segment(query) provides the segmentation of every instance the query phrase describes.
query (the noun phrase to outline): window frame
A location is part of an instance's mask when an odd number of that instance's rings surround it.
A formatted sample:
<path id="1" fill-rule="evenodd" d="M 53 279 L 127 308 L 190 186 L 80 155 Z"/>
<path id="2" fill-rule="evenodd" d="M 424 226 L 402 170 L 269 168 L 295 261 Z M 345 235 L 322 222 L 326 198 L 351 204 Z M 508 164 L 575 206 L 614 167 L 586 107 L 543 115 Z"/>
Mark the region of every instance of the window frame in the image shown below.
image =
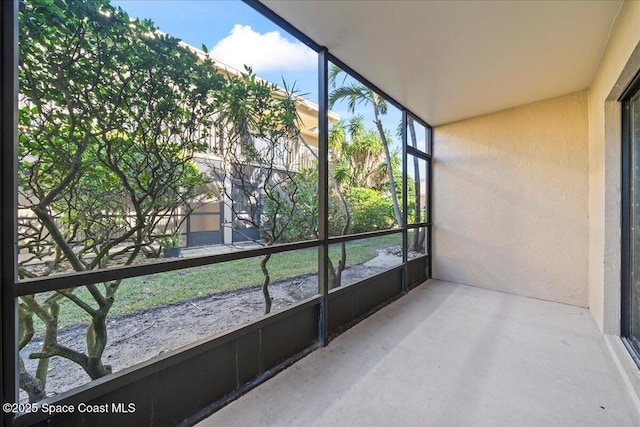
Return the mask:
<path id="1" fill-rule="evenodd" d="M 633 148 L 631 106 L 631 99 L 640 93 L 640 72 L 637 73 L 620 98 L 622 112 L 621 118 L 621 233 L 621 311 L 620 336 L 635 363 L 640 367 L 640 337 L 634 337 L 632 331 L 632 294 L 632 238 L 631 234 L 633 217 L 632 194 L 632 188 L 631 184 L 633 164 Z"/>

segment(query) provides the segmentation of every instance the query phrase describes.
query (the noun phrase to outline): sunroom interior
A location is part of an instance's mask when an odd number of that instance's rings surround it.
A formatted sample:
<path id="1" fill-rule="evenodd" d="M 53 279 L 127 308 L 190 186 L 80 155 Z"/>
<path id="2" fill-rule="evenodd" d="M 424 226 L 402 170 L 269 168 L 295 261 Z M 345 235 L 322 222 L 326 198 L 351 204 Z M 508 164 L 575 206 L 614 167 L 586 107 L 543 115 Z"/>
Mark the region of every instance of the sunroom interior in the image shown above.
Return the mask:
<path id="1" fill-rule="evenodd" d="M 503 2 L 499 1 L 424 2 L 404 1 L 340 2 L 266 0 L 247 3 L 318 53 L 317 143 L 318 221 L 316 238 L 218 253 L 200 252 L 179 259 L 25 279 L 18 277 L 16 153 L 17 141 L 17 2 L 2 3 L 2 270 L 2 404 L 20 403 L 18 310 L 20 297 L 112 280 L 122 280 L 309 249 L 317 259 L 317 291 L 283 309 L 178 347 L 82 385 L 45 398 L 53 410 L 3 411 L 2 425 L 400 425 L 595 425 L 640 425 L 640 271 L 635 250 L 640 214 L 635 185 L 640 164 L 640 104 L 640 1 Z M 401 117 L 402 167 L 400 210 L 396 226 L 387 230 L 332 234 L 329 222 L 333 167 L 329 144 L 330 112 L 330 63 L 338 66 L 353 78 L 383 96 Z M 387 238 L 402 249 L 397 259 L 382 270 L 367 262 L 372 274 L 334 289 L 331 276 L 340 244 Z M 410 218 L 409 184 L 415 159 L 424 178 L 422 192 L 413 188 L 416 204 L 424 207 L 423 217 Z M 426 235 L 421 254 L 411 257 L 409 248 L 421 229 Z M 412 145 L 410 121 L 424 134 L 422 145 Z M 77 411 L 80 406 L 112 409 L 98 413 Z M 135 404 L 130 412 L 115 404 Z"/>

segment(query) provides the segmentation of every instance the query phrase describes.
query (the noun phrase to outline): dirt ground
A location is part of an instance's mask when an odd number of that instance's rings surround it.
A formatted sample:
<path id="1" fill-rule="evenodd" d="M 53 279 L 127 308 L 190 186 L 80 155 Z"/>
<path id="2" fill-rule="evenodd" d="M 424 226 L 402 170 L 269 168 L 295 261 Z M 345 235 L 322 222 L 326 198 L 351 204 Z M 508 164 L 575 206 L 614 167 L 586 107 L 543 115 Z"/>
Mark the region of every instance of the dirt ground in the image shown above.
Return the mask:
<path id="1" fill-rule="evenodd" d="M 112 366 L 114 373 L 170 351 L 209 337 L 235 326 L 257 319 L 263 315 L 264 303 L 260 286 L 215 294 L 175 304 L 158 307 L 128 316 L 109 319 L 108 324 L 109 343 L 103 357 L 103 362 Z M 273 300 L 272 312 L 280 311 L 297 302 L 317 294 L 317 275 L 306 275 L 270 284 L 269 290 Z M 90 381 L 89 376 L 76 364 L 59 356 L 50 360 L 46 394 L 50 396 L 66 391 Z M 378 250 L 378 255 L 365 263 L 349 267 L 343 273 L 343 285 L 349 284 L 401 264 L 399 247 Z M 85 336 L 86 326 L 77 326 L 59 332 L 59 343 L 70 348 L 86 351 Z M 36 361 L 28 358 L 29 353 L 40 351 L 41 341 L 34 339 L 21 352 L 27 372 L 35 373 Z M 27 401 L 26 393 L 21 391 L 21 401 Z"/>

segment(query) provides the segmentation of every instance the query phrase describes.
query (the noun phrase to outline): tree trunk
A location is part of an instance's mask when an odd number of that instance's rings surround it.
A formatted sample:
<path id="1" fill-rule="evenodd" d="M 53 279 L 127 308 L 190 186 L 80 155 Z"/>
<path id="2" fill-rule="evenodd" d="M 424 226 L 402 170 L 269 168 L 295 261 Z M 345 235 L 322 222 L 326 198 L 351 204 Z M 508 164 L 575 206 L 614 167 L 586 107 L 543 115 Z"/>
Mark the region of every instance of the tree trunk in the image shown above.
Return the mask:
<path id="1" fill-rule="evenodd" d="M 342 272 L 344 271 L 346 264 L 346 243 L 342 241 L 341 246 L 341 258 L 338 262 L 338 266 L 336 269 L 330 258 L 328 258 L 328 286 L 329 290 L 342 286 L 341 285 Z"/>
<path id="2" fill-rule="evenodd" d="M 41 381 L 36 378 L 32 376 L 26 371 L 23 360 L 20 356 L 18 359 L 19 367 L 19 387 L 27 393 L 28 397 L 30 403 L 38 402 L 46 397 L 45 388 Z"/>
<path id="3" fill-rule="evenodd" d="M 43 225 L 47 230 L 56 244 L 64 254 L 70 263 L 75 271 L 84 271 L 85 267 L 81 261 L 74 252 L 72 247 L 66 240 L 45 208 L 40 205 L 31 206 L 31 209 L 36 215 Z"/>
<path id="4" fill-rule="evenodd" d="M 331 260 L 328 257 L 328 268 L 329 270 L 328 275 L 329 289 L 337 288 L 341 286 L 341 275 L 346 266 L 346 244 L 344 241 L 341 245 L 341 258 L 338 264 L 338 269 L 336 270 Z M 342 235 L 347 235 L 350 225 L 350 214 L 348 210 L 348 205 L 345 197 L 332 173 L 329 171 L 328 176 L 335 187 L 341 202 L 345 216 L 345 223 L 342 230 Z M 316 160 L 319 160 L 318 154 L 312 150 L 305 140 L 300 136 L 298 137 L 303 144 L 312 154 Z M 318 237 L 316 233 L 316 238 Z"/>
<path id="5" fill-rule="evenodd" d="M 336 270 L 330 258 L 330 257 L 327 258 L 328 262 L 328 288 L 331 289 L 341 286 L 336 273 Z"/>
<path id="6" fill-rule="evenodd" d="M 392 198 L 393 206 L 398 226 L 401 227 L 403 226 L 402 216 L 398 202 L 397 193 L 393 173 L 390 152 L 387 139 L 379 116 L 379 109 L 377 103 L 373 100 L 374 114 L 375 122 L 383 144 L 385 152 L 387 168 L 388 173 L 390 190 Z"/>
<path id="7" fill-rule="evenodd" d="M 31 375 L 26 371 L 22 357 L 18 354 L 19 376 L 19 387 L 26 392 L 31 403 L 39 401 L 46 397 L 45 390 L 45 385 L 37 378 Z M 19 312 L 19 335 L 18 350 L 20 351 L 25 345 L 29 343 L 34 333 L 33 324 L 33 320 L 30 313 L 20 305 L 18 306 Z"/>
<path id="8" fill-rule="evenodd" d="M 341 242 L 341 258 L 338 263 L 338 267 L 335 273 L 335 281 L 332 287 L 331 282 L 329 287 L 330 289 L 335 288 L 341 286 L 342 273 L 346 267 L 346 260 L 347 256 L 346 249 L 346 242 Z M 345 223 L 342 230 L 342 235 L 346 235 L 350 226 L 350 215 L 348 211 L 348 206 L 345 198 L 334 179 L 333 182 L 335 186 L 340 198 L 343 205 L 345 216 Z M 332 266 L 330 262 L 330 266 L 333 270 L 333 264 Z"/>
<path id="9" fill-rule="evenodd" d="M 346 267 L 346 242 L 342 242 L 341 245 L 341 259 L 339 260 L 338 267 L 336 275 L 336 280 L 337 286 L 335 287 L 341 286 L 341 282 L 342 274 Z M 345 234 L 347 233 L 342 233 Z"/>
<path id="10" fill-rule="evenodd" d="M 101 358 L 108 341 L 106 322 L 107 314 L 110 308 L 110 303 L 108 308 L 98 310 L 92 317 L 92 323 L 87 329 L 86 339 L 87 341 L 87 362 L 85 370 L 92 379 L 97 379 L 112 373 L 112 368 L 108 365 L 103 365 Z"/>
<path id="11" fill-rule="evenodd" d="M 414 172 L 414 186 L 415 190 L 414 201 L 414 213 L 416 222 L 421 222 L 421 209 L 420 205 L 421 195 L 421 187 L 420 178 L 419 161 L 417 157 L 413 156 Z M 413 237 L 413 243 L 409 250 L 420 252 L 421 248 L 420 239 L 420 231 L 415 229 L 414 228 Z M 411 144 L 413 148 L 417 148 L 417 141 L 414 123 L 413 119 L 408 118 L 408 123 L 411 140 Z"/>
<path id="12" fill-rule="evenodd" d="M 42 319 L 45 324 L 45 332 L 42 347 L 46 348 L 57 343 L 58 333 L 59 307 L 58 303 L 55 301 L 50 302 L 49 310 L 50 316 Z M 46 388 L 46 381 L 48 373 L 49 358 L 39 359 L 35 377 L 40 380 L 44 388 Z"/>
<path id="13" fill-rule="evenodd" d="M 262 291 L 265 303 L 265 307 L 264 314 L 269 314 L 271 309 L 272 301 L 268 290 L 268 286 L 270 282 L 270 278 L 269 273 L 267 268 L 267 264 L 270 258 L 271 258 L 271 254 L 267 254 L 263 259 L 260 264 L 264 277 L 264 281 L 262 285 Z"/>
<path id="14" fill-rule="evenodd" d="M 44 324 L 45 330 L 42 347 L 43 349 L 57 345 L 59 306 L 54 297 L 43 305 L 37 302 L 33 294 L 20 297 L 28 309 L 28 310 L 21 305 L 19 307 L 19 329 L 23 329 L 19 333 L 20 337 L 18 348 L 21 349 L 28 344 L 33 335 L 33 322 L 31 313 L 35 313 Z M 34 357 L 32 353 L 28 358 L 39 358 L 35 375 L 33 376 L 27 372 L 21 358 L 19 358 L 19 383 L 21 388 L 26 391 L 30 399 L 35 399 L 40 400 L 45 397 L 46 384 L 50 355 L 39 357 Z"/>
<path id="15" fill-rule="evenodd" d="M 418 249 L 420 249 L 416 251 L 423 253 L 425 252 L 425 245 L 426 229 L 427 228 L 423 227 L 419 229 L 418 238 Z"/>

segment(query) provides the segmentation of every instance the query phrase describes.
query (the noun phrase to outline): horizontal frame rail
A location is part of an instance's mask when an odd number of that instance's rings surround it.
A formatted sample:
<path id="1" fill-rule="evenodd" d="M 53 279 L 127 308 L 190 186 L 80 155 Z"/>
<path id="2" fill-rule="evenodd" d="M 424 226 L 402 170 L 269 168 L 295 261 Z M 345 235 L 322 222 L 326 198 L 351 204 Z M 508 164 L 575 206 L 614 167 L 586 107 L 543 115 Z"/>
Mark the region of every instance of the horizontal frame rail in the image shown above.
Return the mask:
<path id="1" fill-rule="evenodd" d="M 398 234 L 404 232 L 404 227 L 393 228 L 395 229 L 386 230 L 369 232 L 340 236 L 328 237 L 328 244 L 333 244 L 376 237 L 379 237 L 392 234 Z"/>
<path id="2" fill-rule="evenodd" d="M 124 279 L 139 276 L 202 266 L 271 254 L 316 247 L 320 245 L 320 241 L 313 240 L 287 244 L 267 246 L 261 248 L 230 252 L 218 254 L 192 257 L 174 260 L 165 260 L 137 265 L 133 265 L 71 273 L 26 280 L 16 283 L 16 296 L 27 295 L 52 290 L 57 290 L 92 284 L 107 281 Z"/>

